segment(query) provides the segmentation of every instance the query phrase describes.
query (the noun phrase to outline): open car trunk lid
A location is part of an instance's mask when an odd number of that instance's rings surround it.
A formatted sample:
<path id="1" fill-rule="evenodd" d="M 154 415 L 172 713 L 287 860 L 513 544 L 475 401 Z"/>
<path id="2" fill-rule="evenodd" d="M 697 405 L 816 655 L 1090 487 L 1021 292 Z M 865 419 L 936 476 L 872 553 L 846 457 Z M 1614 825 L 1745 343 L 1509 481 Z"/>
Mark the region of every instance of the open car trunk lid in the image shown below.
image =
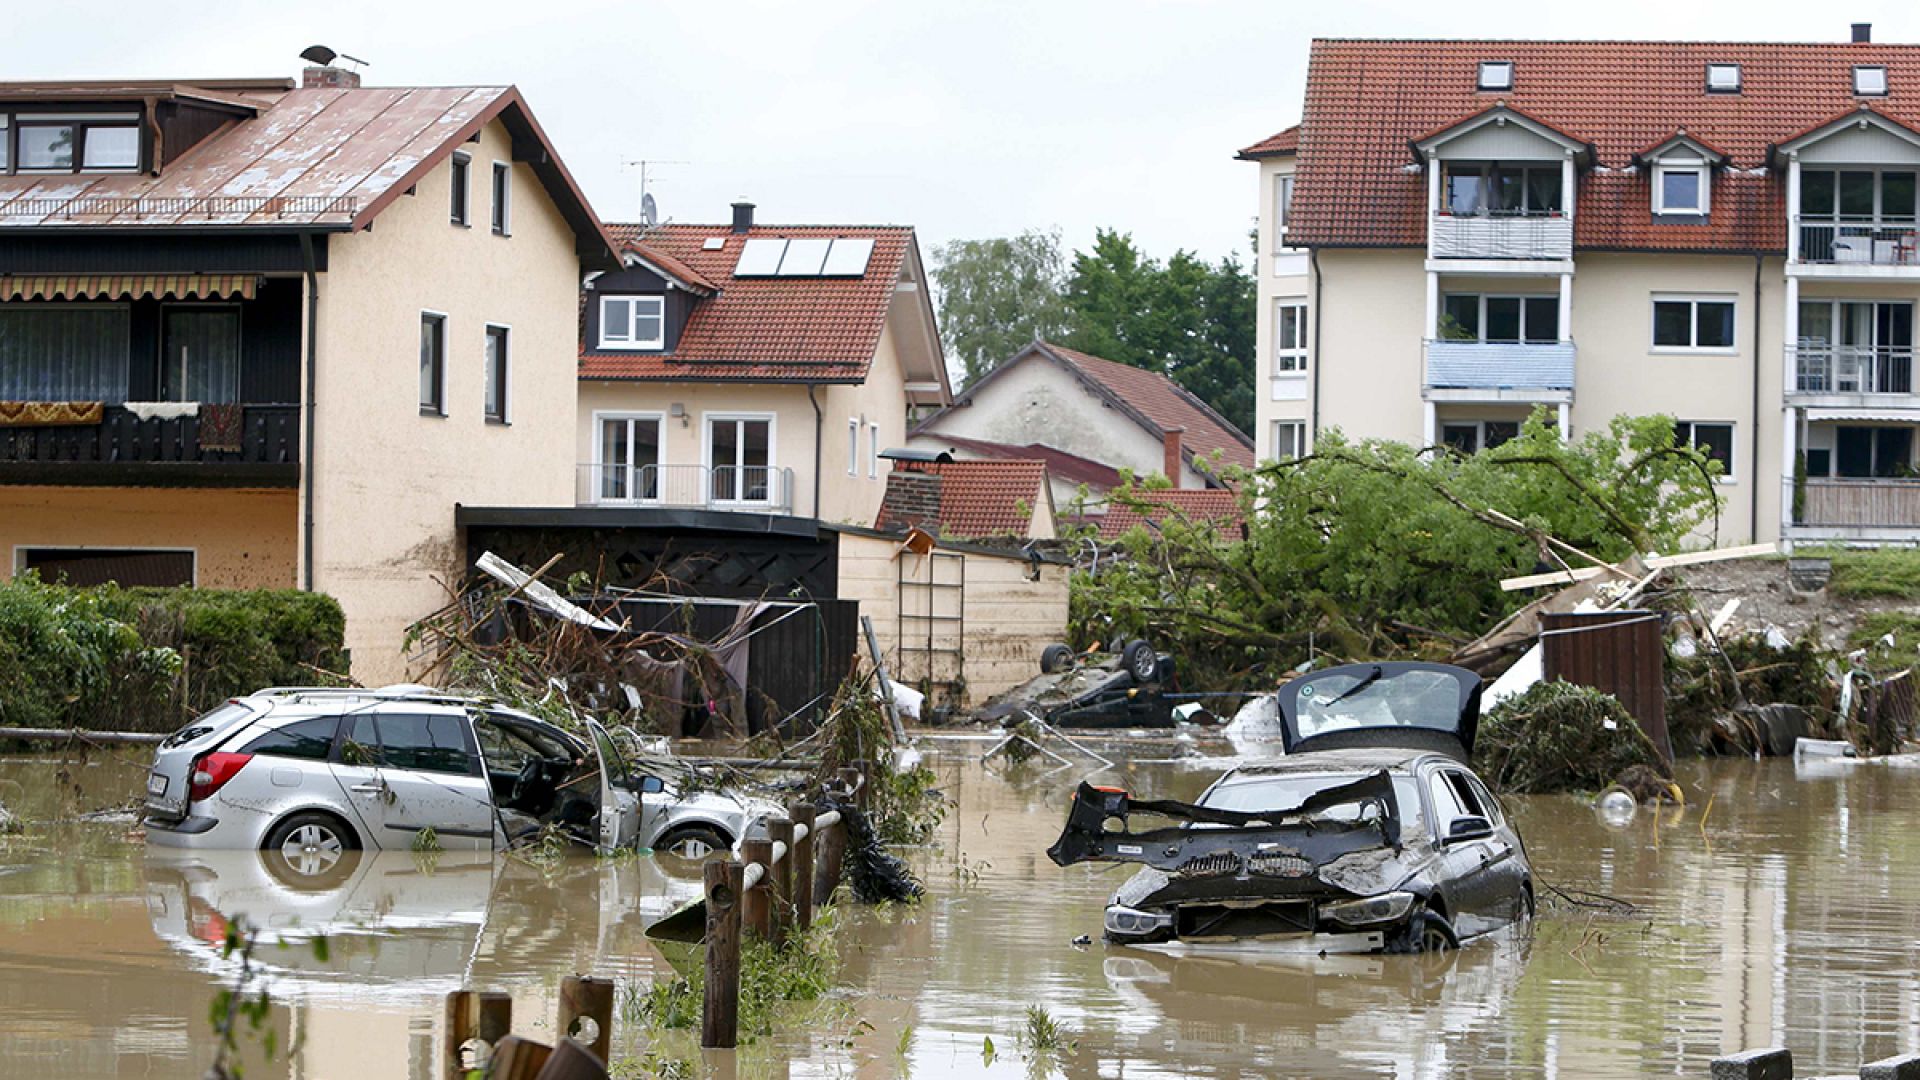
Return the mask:
<path id="1" fill-rule="evenodd" d="M 1375 746 L 1430 750 L 1467 762 L 1471 755 L 1479 717 L 1482 679 L 1467 669 L 1436 663 L 1393 661 L 1344 665 L 1302 675 L 1283 685 L 1277 692 L 1284 750 L 1288 755 L 1326 749 Z"/>

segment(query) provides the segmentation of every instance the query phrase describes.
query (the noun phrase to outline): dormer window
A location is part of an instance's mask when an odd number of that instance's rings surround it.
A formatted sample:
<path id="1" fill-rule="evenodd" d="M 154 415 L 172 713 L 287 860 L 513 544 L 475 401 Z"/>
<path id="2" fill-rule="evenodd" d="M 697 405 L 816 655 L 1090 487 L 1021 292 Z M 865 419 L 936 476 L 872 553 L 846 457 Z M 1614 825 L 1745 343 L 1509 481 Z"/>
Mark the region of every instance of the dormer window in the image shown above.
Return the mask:
<path id="1" fill-rule="evenodd" d="M 130 172 L 139 169 L 141 142 L 138 114 L 130 112 L 86 113 L 35 113 L 19 112 L 0 116 L 0 168 L 19 173 Z"/>
<path id="2" fill-rule="evenodd" d="M 1710 189 L 1709 168 L 1705 162 L 1697 160 L 1677 160 L 1656 164 L 1653 174 L 1653 212 L 1662 215 L 1705 216 L 1709 209 Z"/>
<path id="3" fill-rule="evenodd" d="M 1885 96 L 1888 92 L 1888 75 L 1885 66 L 1863 65 L 1853 67 L 1853 91 L 1858 96 Z"/>
<path id="4" fill-rule="evenodd" d="M 665 298 L 657 295 L 634 296 L 605 296 L 601 298 L 599 345 L 601 349 L 634 351 L 659 350 L 665 348 Z"/>
<path id="5" fill-rule="evenodd" d="M 1709 63 L 1706 70 L 1706 88 L 1708 93 L 1725 94 L 1738 94 L 1742 88 L 1742 67 L 1736 63 Z"/>
<path id="6" fill-rule="evenodd" d="M 1512 61 L 1482 61 L 1478 67 L 1478 76 L 1477 89 L 1481 91 L 1509 91 L 1513 88 L 1514 66 Z"/>

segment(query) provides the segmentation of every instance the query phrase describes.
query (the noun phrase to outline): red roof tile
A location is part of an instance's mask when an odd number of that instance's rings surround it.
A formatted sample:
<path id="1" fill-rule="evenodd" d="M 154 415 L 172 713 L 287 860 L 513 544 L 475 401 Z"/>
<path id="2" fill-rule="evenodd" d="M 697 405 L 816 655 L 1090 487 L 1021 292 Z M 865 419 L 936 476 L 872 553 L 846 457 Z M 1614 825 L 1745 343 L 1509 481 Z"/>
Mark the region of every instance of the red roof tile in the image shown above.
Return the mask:
<path id="1" fill-rule="evenodd" d="M 669 252 L 641 241 L 625 245 L 633 254 L 673 278 L 678 284 L 709 295 L 719 288 L 716 284 Z"/>
<path id="2" fill-rule="evenodd" d="M 608 226 L 621 245 L 637 245 L 641 256 L 669 260 L 718 290 L 695 304 L 672 354 L 605 353 L 581 347 L 580 376 L 587 379 L 863 382 L 877 349 L 891 299 L 914 242 L 912 228 L 893 226 L 755 226 L 745 235 L 732 232 L 728 225 L 666 225 L 648 229 L 632 224 Z M 859 278 L 733 277 L 746 238 L 870 237 L 876 242 L 865 274 Z M 709 238 L 723 241 L 716 250 L 705 247 Z"/>
<path id="3" fill-rule="evenodd" d="M 1782 251 L 1785 247 L 1784 180 L 1766 168 L 1769 147 L 1869 101 L 1874 110 L 1911 127 L 1920 119 L 1920 46 L 1840 43 L 1800 44 L 1657 42 L 1320 40 L 1312 46 L 1289 236 L 1308 246 L 1422 246 L 1425 241 L 1426 179 L 1412 164 L 1408 140 L 1472 116 L 1501 101 L 1595 147 L 1598 168 L 1580 176 L 1575 243 L 1584 249 Z M 1727 153 L 1731 166 L 1715 174 L 1710 222 L 1695 225 L 1653 221 L 1647 172 L 1629 169 L 1633 154 L 1682 131 Z M 1858 63 L 1888 67 L 1890 94 L 1861 100 L 1851 93 L 1851 68 Z M 1513 60 L 1514 90 L 1498 95 L 1475 90 L 1480 60 Z M 1742 65 L 1742 89 L 1736 94 L 1707 94 L 1704 69 L 1709 62 Z"/>
<path id="4" fill-rule="evenodd" d="M 1160 436 L 1175 428 L 1183 428 L 1182 445 L 1190 457 L 1206 457 L 1218 452 L 1223 465 L 1254 466 L 1253 441 L 1194 395 L 1164 375 L 1040 341 L 1035 347 L 1049 352 L 1146 418 Z"/>
<path id="5" fill-rule="evenodd" d="M 1254 160 L 1265 157 L 1289 155 L 1298 152 L 1300 125 L 1295 125 L 1240 150 L 1235 156 L 1242 160 Z"/>
<path id="6" fill-rule="evenodd" d="M 995 460 L 1022 460 L 1044 462 L 1051 476 L 1073 483 L 1104 491 L 1119 486 L 1121 482 L 1121 473 L 1111 466 L 1040 443 L 1020 445 L 965 438 L 940 432 L 926 432 L 922 438 L 969 450 Z"/>
<path id="7" fill-rule="evenodd" d="M 895 500 L 884 501 L 875 528 L 888 529 L 913 525 L 932 530 L 944 537 L 962 539 L 1028 535 L 1035 506 L 1049 498 L 1046 464 L 1036 460 L 1018 461 L 962 461 L 898 465 L 889 479 L 889 496 L 897 479 L 932 474 L 940 480 L 937 521 L 931 523 L 920 517 L 900 513 Z"/>
<path id="8" fill-rule="evenodd" d="M 1222 489 L 1136 490 L 1131 498 L 1147 506 L 1124 505 L 1118 501 L 1110 502 L 1106 514 L 1085 516 L 1082 523 L 1096 526 L 1101 539 L 1117 539 L 1134 527 L 1151 521 L 1157 523 L 1173 516 L 1196 522 L 1213 523 L 1217 529 L 1237 528 L 1243 520 L 1236 492 Z"/>

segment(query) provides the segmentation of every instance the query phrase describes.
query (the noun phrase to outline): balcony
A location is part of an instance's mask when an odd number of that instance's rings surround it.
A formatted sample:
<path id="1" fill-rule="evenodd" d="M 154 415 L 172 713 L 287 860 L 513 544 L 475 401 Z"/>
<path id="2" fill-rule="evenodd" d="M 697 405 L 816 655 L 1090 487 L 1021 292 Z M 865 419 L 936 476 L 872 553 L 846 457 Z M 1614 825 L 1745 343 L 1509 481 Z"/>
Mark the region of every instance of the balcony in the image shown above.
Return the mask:
<path id="1" fill-rule="evenodd" d="M 300 418 L 297 404 L 242 405 L 241 425 L 235 441 L 219 440 L 204 425 L 206 406 L 201 415 L 144 418 L 122 406 L 105 406 L 99 424 L 0 427 L 0 484 L 99 486 L 296 487 L 299 481 Z"/>
<path id="2" fill-rule="evenodd" d="M 792 513 L 794 476 L 792 468 L 764 466 L 644 465 L 609 465 L 591 464 L 578 467 L 577 503 L 583 506 L 682 508 L 788 514 Z"/>
<path id="3" fill-rule="evenodd" d="M 1434 339 L 1425 342 L 1425 395 L 1429 400 L 1541 402 L 1571 401 L 1574 382 L 1576 350 L 1573 342 L 1532 343 Z"/>
<path id="4" fill-rule="evenodd" d="M 1799 245 L 1796 265 L 1812 268 L 1817 276 L 1920 276 L 1920 232 L 1914 221 L 1890 221 L 1865 219 L 1850 221 L 1843 219 L 1811 220 L 1795 217 Z"/>
<path id="5" fill-rule="evenodd" d="M 1911 540 L 1920 528 L 1920 480 L 1896 479 L 1808 479 L 1798 501 L 1794 530 L 1805 538 Z"/>
<path id="6" fill-rule="evenodd" d="M 1571 218 L 1559 213 L 1538 215 L 1458 215 L 1442 211 L 1434 214 L 1431 221 L 1431 257 L 1435 259 L 1522 260 L 1559 261 L 1571 260 L 1573 251 L 1573 223 Z"/>
<path id="7" fill-rule="evenodd" d="M 1911 346 L 1893 347 L 1804 345 L 1788 350 L 1793 379 L 1789 392 L 1790 397 L 1841 397 L 1909 395 L 1913 393 L 1913 350 Z"/>

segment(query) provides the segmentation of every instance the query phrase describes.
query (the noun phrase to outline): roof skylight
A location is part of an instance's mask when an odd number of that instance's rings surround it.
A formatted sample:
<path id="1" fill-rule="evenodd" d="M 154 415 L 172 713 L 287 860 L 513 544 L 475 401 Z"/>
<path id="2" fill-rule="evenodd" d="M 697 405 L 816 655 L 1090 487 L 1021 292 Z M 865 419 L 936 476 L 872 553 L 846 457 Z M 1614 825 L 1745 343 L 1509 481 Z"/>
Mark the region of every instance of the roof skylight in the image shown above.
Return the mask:
<path id="1" fill-rule="evenodd" d="M 1514 65 L 1512 61 L 1483 61 L 1479 63 L 1477 89 L 1484 91 L 1506 91 L 1513 89 Z"/>
<path id="2" fill-rule="evenodd" d="M 1708 63 L 1706 70 L 1706 88 L 1709 93 L 1738 93 L 1742 88 L 1742 68 L 1738 63 Z"/>
<path id="3" fill-rule="evenodd" d="M 1853 67 L 1853 89 L 1855 94 L 1861 96 L 1885 96 L 1889 91 L 1887 70 L 1884 66 L 1870 65 L 1862 65 Z"/>

